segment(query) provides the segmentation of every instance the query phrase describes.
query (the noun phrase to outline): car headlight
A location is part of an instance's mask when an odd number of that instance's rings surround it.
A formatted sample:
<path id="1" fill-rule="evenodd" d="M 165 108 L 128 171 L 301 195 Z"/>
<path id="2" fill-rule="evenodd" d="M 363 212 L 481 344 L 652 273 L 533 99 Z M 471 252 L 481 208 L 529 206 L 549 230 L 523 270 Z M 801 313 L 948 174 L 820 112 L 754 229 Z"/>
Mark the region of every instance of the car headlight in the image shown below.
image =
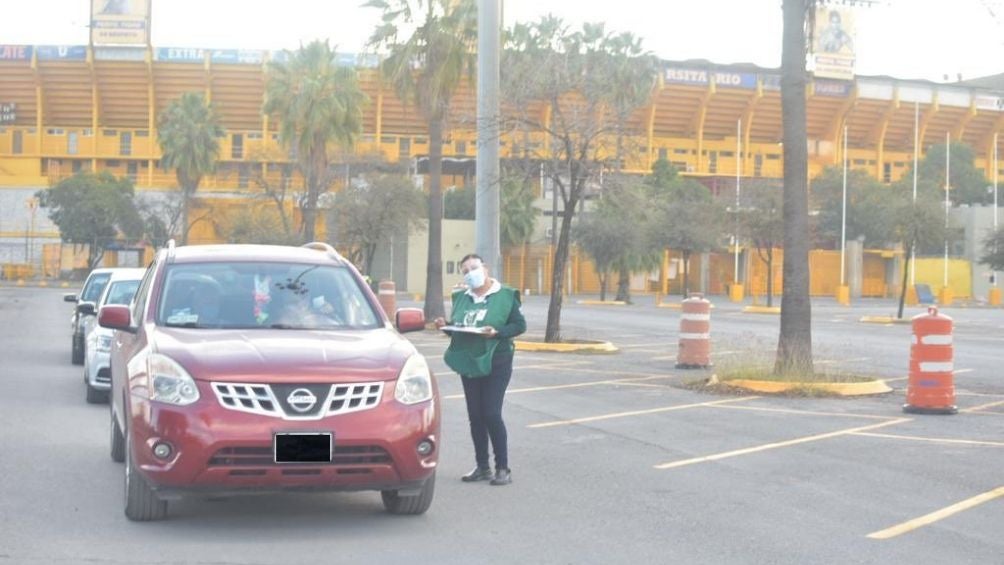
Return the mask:
<path id="1" fill-rule="evenodd" d="M 191 376 L 174 360 L 162 354 L 150 354 L 147 360 L 147 371 L 150 399 L 180 406 L 188 405 L 198 401 L 200 397 L 197 386 Z"/>
<path id="2" fill-rule="evenodd" d="M 96 340 L 95 347 L 97 352 L 110 352 L 112 339 L 112 336 L 108 335 L 99 335 Z"/>
<path id="3" fill-rule="evenodd" d="M 432 396 L 432 385 L 431 372 L 425 359 L 422 355 L 414 354 L 406 361 L 399 375 L 395 390 L 395 397 L 398 401 L 409 405 L 430 400 Z"/>

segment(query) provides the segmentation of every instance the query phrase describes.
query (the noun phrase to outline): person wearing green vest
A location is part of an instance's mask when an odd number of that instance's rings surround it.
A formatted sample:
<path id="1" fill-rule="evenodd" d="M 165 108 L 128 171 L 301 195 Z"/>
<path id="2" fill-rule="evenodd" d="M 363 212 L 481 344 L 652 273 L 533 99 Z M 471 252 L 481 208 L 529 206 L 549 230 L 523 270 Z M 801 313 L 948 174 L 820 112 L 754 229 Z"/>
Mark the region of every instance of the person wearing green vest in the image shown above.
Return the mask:
<path id="1" fill-rule="evenodd" d="M 476 467 L 461 479 L 465 482 L 489 480 L 491 485 L 499 486 L 511 483 L 511 472 L 508 461 L 507 432 L 502 416 L 504 396 L 511 377 L 514 351 L 513 338 L 526 331 L 526 322 L 521 311 L 520 292 L 490 277 L 481 257 L 469 253 L 461 260 L 460 267 L 466 286 L 453 292 L 449 326 L 444 318 L 436 318 L 435 325 L 451 335 L 451 342 L 444 356 L 445 363 L 461 376 L 475 451 Z M 494 453 L 495 465 L 494 474 L 489 464 L 489 440 Z"/>

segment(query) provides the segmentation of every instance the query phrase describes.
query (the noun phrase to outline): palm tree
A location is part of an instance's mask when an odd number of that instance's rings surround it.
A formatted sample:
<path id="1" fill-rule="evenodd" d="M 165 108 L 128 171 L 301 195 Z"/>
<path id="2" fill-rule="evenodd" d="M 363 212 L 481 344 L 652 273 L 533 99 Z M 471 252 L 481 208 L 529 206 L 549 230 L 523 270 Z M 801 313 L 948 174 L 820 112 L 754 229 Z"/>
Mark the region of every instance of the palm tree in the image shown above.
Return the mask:
<path id="1" fill-rule="evenodd" d="M 386 50 L 387 55 L 381 66 L 384 75 L 392 84 L 399 97 L 417 108 L 428 125 L 429 147 L 429 230 L 425 312 L 427 319 L 444 315 L 442 269 L 442 219 L 443 211 L 441 183 L 443 131 L 449 120 L 451 96 L 465 75 L 472 78 L 474 67 L 477 26 L 476 6 L 473 0 L 371 0 L 364 5 L 382 10 L 382 24 L 376 27 L 369 41 L 370 48 Z M 408 38 L 398 37 L 404 29 L 413 30 Z"/>
<path id="2" fill-rule="evenodd" d="M 816 0 L 782 0 L 783 28 L 781 83 L 783 137 L 784 197 L 783 209 L 784 229 L 783 292 L 781 310 L 779 339 L 775 368 L 775 373 L 811 375 L 813 370 L 811 332 L 811 306 L 809 294 L 809 249 L 807 168 L 808 164 L 806 122 L 806 22 L 815 8 Z"/>
<path id="3" fill-rule="evenodd" d="M 165 169 L 174 169 L 183 198 L 182 209 L 181 243 L 186 245 L 190 228 L 189 221 L 190 200 L 199 187 L 202 177 L 213 172 L 220 152 L 219 138 L 223 135 L 223 130 L 213 109 L 198 92 L 188 92 L 170 103 L 160 115 L 157 135 L 162 154 L 161 163 Z"/>
<path id="4" fill-rule="evenodd" d="M 328 143 L 335 143 L 347 148 L 352 146 L 362 129 L 362 110 L 368 99 L 359 86 L 357 74 L 354 68 L 335 66 L 335 52 L 326 41 L 314 41 L 289 54 L 287 62 L 270 62 L 266 87 L 266 99 L 263 111 L 267 114 L 277 114 L 280 122 L 280 140 L 297 158 L 306 182 L 306 197 L 301 206 L 303 238 L 307 241 L 314 241 L 318 198 L 331 186 L 334 176 L 330 170 Z"/>

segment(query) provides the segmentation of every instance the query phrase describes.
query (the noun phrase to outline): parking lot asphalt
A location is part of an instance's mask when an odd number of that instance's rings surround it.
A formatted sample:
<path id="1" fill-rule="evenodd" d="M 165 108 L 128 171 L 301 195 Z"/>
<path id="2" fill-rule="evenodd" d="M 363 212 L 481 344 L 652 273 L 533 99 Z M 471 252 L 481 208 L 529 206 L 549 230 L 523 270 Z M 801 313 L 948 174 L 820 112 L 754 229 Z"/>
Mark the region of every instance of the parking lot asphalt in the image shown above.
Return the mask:
<path id="1" fill-rule="evenodd" d="M 824 300 L 814 305 L 813 340 L 817 367 L 885 377 L 895 390 L 887 395 L 853 399 L 723 396 L 679 387 L 708 372 L 674 370 L 679 311 L 654 307 L 650 296 L 624 307 L 578 305 L 569 298 L 562 318 L 565 337 L 609 340 L 621 349 L 611 356 L 518 352 L 504 414 L 509 430 L 514 484 L 500 488 L 458 481 L 474 463 L 459 380 L 441 362 L 447 339 L 433 331 L 408 335 L 436 370 L 443 398 L 444 430 L 436 499 L 429 513 L 416 519 L 387 516 L 374 493 L 246 497 L 224 501 L 188 500 L 173 505 L 167 522 L 134 525 L 122 515 L 122 468 L 107 457 L 107 407 L 84 404 L 80 368 L 69 365 L 69 309 L 55 289 L 0 288 L 0 379 L 5 391 L 0 403 L 0 563 L 426 563 L 1004 563 L 1004 374 L 1004 310 L 946 309 L 956 321 L 957 416 L 917 416 L 902 413 L 910 337 L 910 326 L 862 324 L 860 316 L 892 313 L 891 301 L 858 301 L 849 309 Z M 778 316 L 741 313 L 739 306 L 717 301 L 711 318 L 715 369 L 769 361 L 777 338 Z M 542 335 L 547 306 L 545 297 L 526 297 L 524 308 L 532 335 Z"/>

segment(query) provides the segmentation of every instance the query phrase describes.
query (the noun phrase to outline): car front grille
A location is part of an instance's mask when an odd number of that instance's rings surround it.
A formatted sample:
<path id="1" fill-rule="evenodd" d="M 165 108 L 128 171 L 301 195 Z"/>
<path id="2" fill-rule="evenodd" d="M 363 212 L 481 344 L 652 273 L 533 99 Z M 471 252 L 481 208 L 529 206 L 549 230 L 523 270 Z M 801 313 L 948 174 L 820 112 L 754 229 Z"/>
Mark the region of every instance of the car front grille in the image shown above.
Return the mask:
<path id="1" fill-rule="evenodd" d="M 208 465 L 212 467 L 267 466 L 276 465 L 272 448 L 267 446 L 255 446 L 245 447 L 225 447 L 217 450 L 209 460 Z M 384 465 L 391 464 L 392 460 L 389 454 L 382 447 L 373 445 L 359 445 L 341 446 L 335 445 L 331 463 L 323 463 L 318 465 L 354 466 L 377 465 Z"/>
<path id="2" fill-rule="evenodd" d="M 262 384 L 222 383 L 212 383 L 212 388 L 221 406 L 231 410 L 290 420 L 316 420 L 321 418 L 366 410 L 376 407 L 382 398 L 384 382 L 375 382 L 326 385 Z M 318 398 L 313 407 L 305 410 L 296 410 L 290 402 L 291 395 L 299 394 L 302 398 L 304 391 Z"/>
<path id="3" fill-rule="evenodd" d="M 98 370 L 95 380 L 98 383 L 107 384 L 111 384 L 110 369 L 105 367 Z"/>

